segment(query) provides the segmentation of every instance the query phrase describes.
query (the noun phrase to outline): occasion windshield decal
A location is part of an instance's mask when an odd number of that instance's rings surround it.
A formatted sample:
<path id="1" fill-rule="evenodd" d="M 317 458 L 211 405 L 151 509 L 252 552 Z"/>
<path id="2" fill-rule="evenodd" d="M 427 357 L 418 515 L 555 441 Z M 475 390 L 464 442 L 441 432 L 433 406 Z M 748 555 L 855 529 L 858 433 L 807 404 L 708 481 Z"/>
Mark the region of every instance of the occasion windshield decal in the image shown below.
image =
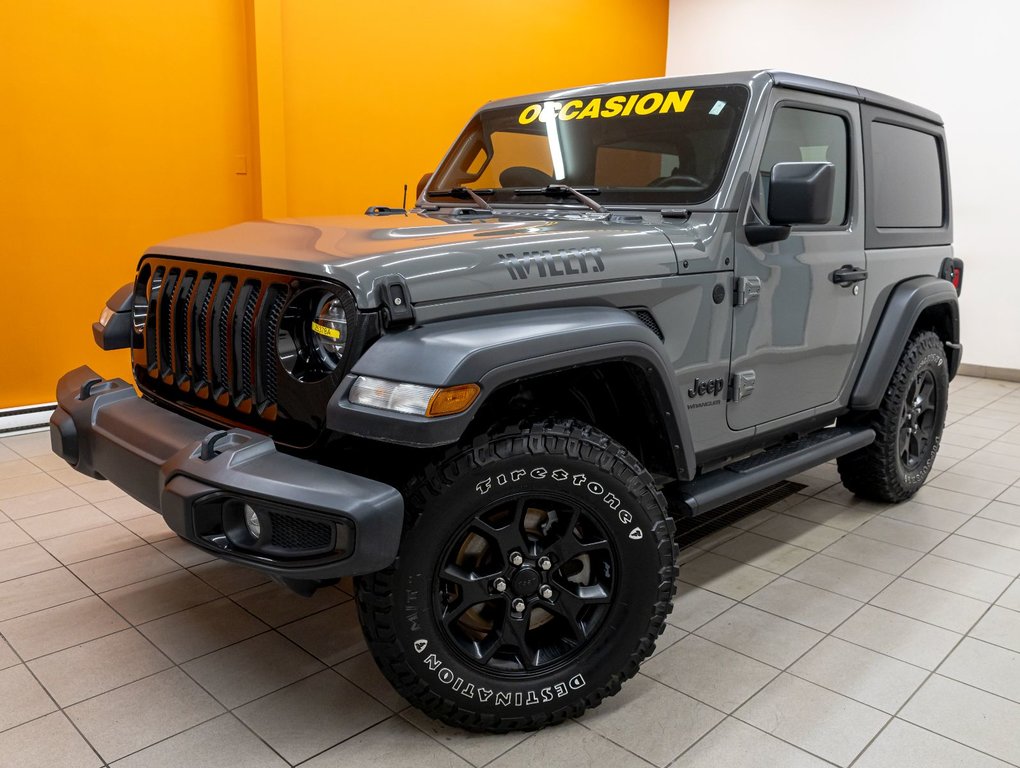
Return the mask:
<path id="1" fill-rule="evenodd" d="M 553 120 L 565 121 L 593 118 L 609 118 L 636 115 L 664 114 L 672 112 L 683 113 L 695 91 L 689 89 L 682 92 L 678 90 L 591 98 L 587 100 L 575 99 L 564 102 L 547 102 L 528 105 L 523 109 L 518 118 L 519 124 L 526 125 L 537 121 L 549 123 Z"/>

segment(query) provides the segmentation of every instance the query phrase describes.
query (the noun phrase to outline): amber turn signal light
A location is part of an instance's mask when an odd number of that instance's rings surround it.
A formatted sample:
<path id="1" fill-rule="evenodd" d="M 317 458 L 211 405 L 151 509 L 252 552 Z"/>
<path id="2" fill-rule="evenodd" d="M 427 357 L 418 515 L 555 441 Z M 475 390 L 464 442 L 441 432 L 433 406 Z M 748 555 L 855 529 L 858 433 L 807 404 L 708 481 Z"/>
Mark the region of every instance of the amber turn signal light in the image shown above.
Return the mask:
<path id="1" fill-rule="evenodd" d="M 430 400 L 426 412 L 426 416 L 431 417 L 449 415 L 460 413 L 468 409 L 473 403 L 480 392 L 480 387 L 473 383 L 444 388 L 437 390 Z"/>

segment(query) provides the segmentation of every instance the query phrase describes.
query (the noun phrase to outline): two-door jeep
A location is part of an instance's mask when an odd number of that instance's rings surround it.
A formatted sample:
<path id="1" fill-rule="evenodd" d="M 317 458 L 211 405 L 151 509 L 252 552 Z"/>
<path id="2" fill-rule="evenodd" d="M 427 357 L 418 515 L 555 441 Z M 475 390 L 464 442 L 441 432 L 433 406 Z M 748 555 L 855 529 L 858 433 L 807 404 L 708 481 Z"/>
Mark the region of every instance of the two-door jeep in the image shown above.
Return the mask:
<path id="1" fill-rule="evenodd" d="M 108 479 L 159 513 L 180 537 L 224 559 L 259 569 L 302 593 L 353 574 L 362 625 L 377 663 L 398 691 L 428 714 L 466 728 L 497 731 L 541 727 L 580 713 L 618 690 L 652 651 L 671 607 L 677 570 L 676 521 L 703 514 L 834 458 L 846 488 L 863 497 L 893 502 L 909 498 L 925 480 L 940 444 L 950 382 L 960 363 L 958 300 L 963 264 L 953 257 L 949 180 L 943 125 L 937 114 L 869 90 L 786 73 L 758 72 L 615 83 L 490 102 L 471 119 L 434 174 L 423 179 L 414 210 L 371 207 L 365 215 L 249 223 L 158 244 L 141 257 L 134 281 L 113 294 L 93 332 L 102 349 L 130 349 L 136 387 L 80 367 L 61 378 L 51 427 L 54 450 L 83 474 Z"/>

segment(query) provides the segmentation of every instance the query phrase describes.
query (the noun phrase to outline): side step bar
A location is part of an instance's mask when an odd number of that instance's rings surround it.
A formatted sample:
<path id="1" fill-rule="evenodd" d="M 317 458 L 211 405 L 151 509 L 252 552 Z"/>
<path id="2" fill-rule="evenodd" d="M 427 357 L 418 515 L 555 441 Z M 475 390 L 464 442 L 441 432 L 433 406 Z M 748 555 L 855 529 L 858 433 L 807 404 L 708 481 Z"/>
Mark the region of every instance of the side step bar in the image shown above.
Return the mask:
<path id="1" fill-rule="evenodd" d="M 867 446 L 875 440 L 875 431 L 867 427 L 834 427 L 821 430 L 798 440 L 784 444 L 700 476 L 680 487 L 681 498 L 694 516 L 704 513 L 817 465 Z"/>

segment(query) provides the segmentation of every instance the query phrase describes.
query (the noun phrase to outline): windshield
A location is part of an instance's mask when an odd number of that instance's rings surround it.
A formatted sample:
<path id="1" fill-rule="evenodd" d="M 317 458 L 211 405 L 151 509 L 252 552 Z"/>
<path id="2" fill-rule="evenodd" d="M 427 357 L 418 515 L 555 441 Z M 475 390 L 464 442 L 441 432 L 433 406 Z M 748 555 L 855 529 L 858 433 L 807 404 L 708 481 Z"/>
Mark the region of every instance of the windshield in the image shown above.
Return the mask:
<path id="1" fill-rule="evenodd" d="M 561 194 L 535 195 L 540 190 L 555 184 L 576 187 L 603 205 L 692 205 L 712 198 L 722 180 L 749 95 L 743 86 L 731 85 L 700 88 L 628 92 L 487 109 L 474 116 L 427 187 L 426 199 L 445 202 L 465 198 L 465 186 L 493 203 L 575 202 Z M 528 197 L 517 193 L 518 189 L 529 189 Z"/>

